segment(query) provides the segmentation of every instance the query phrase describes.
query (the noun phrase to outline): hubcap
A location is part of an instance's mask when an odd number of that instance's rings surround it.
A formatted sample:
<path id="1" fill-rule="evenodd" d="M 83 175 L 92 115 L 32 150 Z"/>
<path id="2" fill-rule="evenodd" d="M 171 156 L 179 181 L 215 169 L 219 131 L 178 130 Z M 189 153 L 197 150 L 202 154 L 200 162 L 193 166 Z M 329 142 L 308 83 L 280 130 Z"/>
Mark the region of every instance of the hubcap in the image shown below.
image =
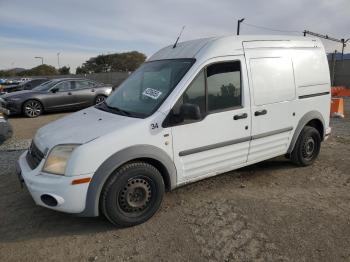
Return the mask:
<path id="1" fill-rule="evenodd" d="M 136 213 L 144 210 L 147 208 L 152 196 L 152 192 L 150 183 L 146 179 L 142 178 L 134 178 L 130 180 L 125 186 L 120 193 L 118 198 L 119 204 L 122 210 L 128 213 Z"/>
<path id="2" fill-rule="evenodd" d="M 36 116 L 40 115 L 41 111 L 41 105 L 37 102 L 33 102 L 35 101 L 28 103 L 27 103 L 25 107 L 25 110 L 26 114 L 32 117 L 36 117 Z"/>
<path id="3" fill-rule="evenodd" d="M 303 157 L 307 159 L 311 159 L 313 156 L 315 149 L 315 142 L 313 138 L 311 137 L 307 139 L 304 144 L 303 151 Z"/>
<path id="4" fill-rule="evenodd" d="M 105 101 L 105 97 L 103 96 L 99 96 L 98 98 L 97 96 L 96 103 L 97 104 L 99 104 Z"/>

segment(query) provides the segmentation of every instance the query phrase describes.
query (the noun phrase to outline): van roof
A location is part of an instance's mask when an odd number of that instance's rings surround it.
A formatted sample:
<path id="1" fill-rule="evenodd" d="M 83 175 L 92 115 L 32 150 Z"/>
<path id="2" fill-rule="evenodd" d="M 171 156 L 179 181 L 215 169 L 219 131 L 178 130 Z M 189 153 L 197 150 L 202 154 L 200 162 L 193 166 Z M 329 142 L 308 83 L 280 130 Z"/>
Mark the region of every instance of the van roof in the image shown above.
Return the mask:
<path id="1" fill-rule="evenodd" d="M 205 38 L 192 40 L 178 43 L 175 49 L 172 44 L 160 50 L 151 56 L 148 61 L 167 59 L 188 58 L 196 58 L 197 60 L 208 59 L 213 57 L 243 54 L 243 45 L 245 49 L 250 48 L 284 48 L 303 47 L 307 48 L 324 47 L 318 38 L 312 37 L 295 36 L 275 35 L 244 35 L 240 36 L 226 36 Z"/>

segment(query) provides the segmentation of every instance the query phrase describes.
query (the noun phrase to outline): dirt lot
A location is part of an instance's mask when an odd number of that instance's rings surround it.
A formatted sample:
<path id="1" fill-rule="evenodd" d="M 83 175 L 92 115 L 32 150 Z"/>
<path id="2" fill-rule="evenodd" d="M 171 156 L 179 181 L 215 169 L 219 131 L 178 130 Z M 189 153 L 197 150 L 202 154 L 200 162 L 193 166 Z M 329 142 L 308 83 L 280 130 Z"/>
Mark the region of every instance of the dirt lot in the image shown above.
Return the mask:
<path id="1" fill-rule="evenodd" d="M 350 122 L 349 117 L 345 119 L 332 119 L 333 136 L 324 143 L 318 161 L 311 167 L 297 168 L 283 158 L 278 158 L 232 172 L 178 189 L 166 195 L 160 211 L 150 220 L 144 224 L 132 228 L 122 229 L 114 228 L 103 218 L 81 218 L 59 213 L 35 206 L 28 192 L 20 189 L 13 166 L 21 151 L 0 151 L 0 261 L 112 261 L 286 261 L 350 261 Z M 18 118 L 10 120 L 15 128 L 15 137 L 29 138 L 37 127 L 63 115 L 49 115 L 35 120 L 35 125 L 31 120 Z M 347 116 L 350 116 L 350 100 L 346 100 Z"/>

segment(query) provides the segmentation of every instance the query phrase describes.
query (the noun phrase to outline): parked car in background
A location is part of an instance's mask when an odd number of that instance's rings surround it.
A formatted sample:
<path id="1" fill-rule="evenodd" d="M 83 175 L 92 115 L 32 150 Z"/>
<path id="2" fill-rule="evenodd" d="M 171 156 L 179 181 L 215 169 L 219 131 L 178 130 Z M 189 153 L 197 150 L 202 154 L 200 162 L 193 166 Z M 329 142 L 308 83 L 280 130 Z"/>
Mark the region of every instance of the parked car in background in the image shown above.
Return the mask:
<path id="1" fill-rule="evenodd" d="M 18 114 L 23 114 L 28 117 L 36 117 L 40 115 L 44 112 L 60 111 L 81 109 L 103 102 L 105 99 L 112 91 L 112 86 L 102 84 L 88 79 L 68 78 L 64 78 L 60 79 L 51 80 L 40 85 L 31 90 L 27 90 L 6 94 L 2 96 L 6 107 L 10 112 L 11 115 Z"/>
<path id="2" fill-rule="evenodd" d="M 6 140 L 12 136 L 12 128 L 8 121 L 7 120 L 7 114 L 9 113 L 8 110 L 5 109 L 0 106 L 0 145 Z"/>
<path id="3" fill-rule="evenodd" d="M 35 78 L 37 79 L 32 79 L 16 84 L 11 85 L 3 86 L 0 87 L 0 95 L 13 92 L 25 90 L 30 90 L 43 83 L 49 81 L 49 79 L 47 78 Z"/>

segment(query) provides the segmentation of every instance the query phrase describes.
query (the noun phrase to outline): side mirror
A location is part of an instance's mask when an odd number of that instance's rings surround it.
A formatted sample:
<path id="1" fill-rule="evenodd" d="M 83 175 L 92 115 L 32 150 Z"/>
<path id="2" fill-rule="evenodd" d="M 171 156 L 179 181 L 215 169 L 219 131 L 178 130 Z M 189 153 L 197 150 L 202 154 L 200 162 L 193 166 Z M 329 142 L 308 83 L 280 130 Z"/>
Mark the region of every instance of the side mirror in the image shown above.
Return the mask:
<path id="1" fill-rule="evenodd" d="M 53 87 L 50 91 L 53 93 L 56 93 L 59 89 L 56 87 L 54 89 Z"/>
<path id="2" fill-rule="evenodd" d="M 195 104 L 192 104 L 186 103 L 182 105 L 181 104 L 180 111 L 180 115 L 185 121 L 185 119 L 194 120 L 199 120 L 202 118 L 199 106 Z"/>

